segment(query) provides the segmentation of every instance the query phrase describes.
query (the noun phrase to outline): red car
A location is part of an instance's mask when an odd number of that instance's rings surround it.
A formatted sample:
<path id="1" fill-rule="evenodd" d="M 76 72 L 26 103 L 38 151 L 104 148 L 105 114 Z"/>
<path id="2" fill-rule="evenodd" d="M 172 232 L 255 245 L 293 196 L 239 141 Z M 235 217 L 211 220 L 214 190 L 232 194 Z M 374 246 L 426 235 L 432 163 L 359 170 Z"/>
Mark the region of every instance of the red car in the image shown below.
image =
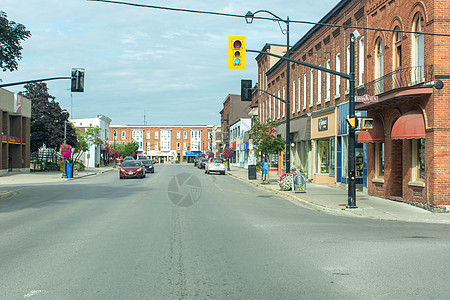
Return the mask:
<path id="1" fill-rule="evenodd" d="M 120 179 L 127 178 L 144 178 L 145 176 L 145 170 L 144 166 L 141 161 L 133 160 L 127 160 L 122 163 L 119 173 L 120 177 Z"/>

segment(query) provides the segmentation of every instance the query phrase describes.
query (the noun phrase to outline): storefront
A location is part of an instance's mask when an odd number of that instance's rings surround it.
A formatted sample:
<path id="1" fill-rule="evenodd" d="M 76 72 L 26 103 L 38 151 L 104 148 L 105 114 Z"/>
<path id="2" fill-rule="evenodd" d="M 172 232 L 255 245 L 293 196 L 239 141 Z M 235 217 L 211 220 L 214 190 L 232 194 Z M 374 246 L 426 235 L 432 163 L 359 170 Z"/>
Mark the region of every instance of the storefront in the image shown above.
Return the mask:
<path id="1" fill-rule="evenodd" d="M 311 115 L 311 127 L 312 163 L 311 167 L 312 169 L 311 180 L 315 183 L 326 183 L 330 186 L 336 186 L 336 108 L 334 107 L 316 113 Z"/>
<path id="2" fill-rule="evenodd" d="M 291 134 L 291 168 L 295 169 L 296 172 L 302 172 L 306 174 L 307 179 L 311 179 L 310 161 L 311 149 L 311 117 L 307 116 L 303 116 L 292 119 L 290 128 Z"/>
<path id="3" fill-rule="evenodd" d="M 347 102 L 337 106 L 338 113 L 338 129 L 337 127 L 338 134 L 336 144 L 336 179 L 337 185 L 341 184 L 348 185 L 348 124 L 346 120 L 349 115 L 349 103 Z M 367 148 L 364 143 L 356 142 L 355 145 L 355 166 L 356 176 L 355 180 L 357 189 L 362 190 L 367 188 Z M 355 115 L 361 119 L 367 115 L 365 111 L 356 111 Z M 356 141 L 358 141 L 358 137 L 361 133 L 359 126 L 356 132 Z"/>
<path id="4" fill-rule="evenodd" d="M 152 160 L 157 162 L 158 163 L 162 163 L 175 162 L 177 157 L 177 151 L 175 150 L 164 151 L 156 150 L 149 150 L 151 151 L 147 151 L 148 155 L 148 157 Z"/>
<path id="5" fill-rule="evenodd" d="M 1 133 L 0 162 L 0 176 L 4 175 L 12 171 L 25 172 L 29 172 L 30 168 L 30 131 L 31 109 L 31 101 L 28 99 L 0 88 L 0 119 Z"/>
<path id="6" fill-rule="evenodd" d="M 184 151 L 183 154 L 183 162 L 186 163 L 194 163 L 195 157 L 204 153 L 201 151 Z"/>

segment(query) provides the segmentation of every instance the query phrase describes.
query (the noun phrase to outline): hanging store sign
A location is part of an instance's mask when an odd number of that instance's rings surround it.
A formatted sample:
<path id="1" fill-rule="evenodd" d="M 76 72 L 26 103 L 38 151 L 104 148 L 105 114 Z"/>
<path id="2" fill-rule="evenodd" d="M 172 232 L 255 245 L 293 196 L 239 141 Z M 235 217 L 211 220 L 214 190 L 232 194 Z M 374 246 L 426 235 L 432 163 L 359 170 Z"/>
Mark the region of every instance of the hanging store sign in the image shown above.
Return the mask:
<path id="1" fill-rule="evenodd" d="M 379 100 L 378 96 L 372 96 L 365 94 L 367 95 L 359 96 L 355 96 L 355 102 L 368 103 L 375 102 L 379 102 Z"/>
<path id="2" fill-rule="evenodd" d="M 328 117 L 325 117 L 318 119 L 318 131 L 324 131 L 328 130 Z"/>

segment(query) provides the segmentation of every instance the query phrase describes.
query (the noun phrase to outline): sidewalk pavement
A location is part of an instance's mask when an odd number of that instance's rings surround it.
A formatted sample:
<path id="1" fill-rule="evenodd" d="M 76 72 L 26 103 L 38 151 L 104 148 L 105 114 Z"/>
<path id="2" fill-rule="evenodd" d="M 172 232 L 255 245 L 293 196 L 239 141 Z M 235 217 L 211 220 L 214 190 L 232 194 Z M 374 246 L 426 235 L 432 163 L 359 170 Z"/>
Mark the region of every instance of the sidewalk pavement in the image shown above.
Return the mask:
<path id="1" fill-rule="evenodd" d="M 113 165 L 109 165 L 96 168 L 90 168 L 86 170 L 78 172 L 74 172 L 74 176 L 71 178 L 62 178 L 62 171 L 55 171 L 35 172 L 31 173 L 17 172 L 10 172 L 3 176 L 0 176 L 0 189 L 1 189 L 3 185 L 24 184 L 35 184 L 44 183 L 61 182 L 75 180 L 89 176 L 91 176 L 115 170 Z M 0 190 L 0 198 L 2 195 L 2 191 Z"/>
<path id="2" fill-rule="evenodd" d="M 270 180 L 270 184 L 262 183 L 261 177 L 261 173 L 257 173 L 257 180 L 248 180 L 248 170 L 240 167 L 231 166 L 231 171 L 227 171 L 228 174 L 239 179 L 289 197 L 315 210 L 333 214 L 348 216 L 360 217 L 383 220 L 391 220 L 412 222 L 433 223 L 450 224 L 450 206 L 446 206 L 447 213 L 437 213 L 404 203 L 369 195 L 367 193 L 357 192 L 356 198 L 357 202 L 357 208 L 347 209 L 348 197 L 347 189 L 335 188 L 320 184 L 307 183 L 306 188 L 306 193 L 296 193 L 292 191 L 281 191 L 278 182 L 278 176 L 276 172 L 270 172 L 269 176 Z"/>

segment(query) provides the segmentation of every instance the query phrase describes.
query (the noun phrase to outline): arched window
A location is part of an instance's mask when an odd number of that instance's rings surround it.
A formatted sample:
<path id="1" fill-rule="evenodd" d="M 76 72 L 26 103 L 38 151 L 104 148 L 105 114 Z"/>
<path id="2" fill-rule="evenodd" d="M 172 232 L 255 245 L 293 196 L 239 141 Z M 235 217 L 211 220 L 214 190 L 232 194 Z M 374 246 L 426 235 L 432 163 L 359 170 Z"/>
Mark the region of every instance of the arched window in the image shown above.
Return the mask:
<path id="1" fill-rule="evenodd" d="M 384 90 L 384 86 L 382 76 L 383 78 L 384 70 L 384 66 L 383 45 L 383 41 L 381 37 L 378 37 L 376 41 L 375 48 L 375 80 L 377 80 L 375 83 L 375 93 L 376 95 L 382 93 Z"/>
<path id="2" fill-rule="evenodd" d="M 393 35 L 393 71 L 394 69 L 393 76 L 393 85 L 392 83 L 393 88 L 398 88 L 403 86 L 401 72 L 400 70 L 402 65 L 402 33 L 400 32 L 394 32 Z M 400 31 L 400 27 L 396 26 L 393 30 Z"/>
<path id="3" fill-rule="evenodd" d="M 413 22 L 413 26 L 412 30 L 413 32 L 412 51 L 412 68 L 413 66 L 412 75 L 412 83 L 419 83 L 423 82 L 424 78 L 424 33 L 423 35 L 424 29 L 424 19 L 421 13 L 419 11 L 415 16 Z"/>
<path id="4" fill-rule="evenodd" d="M 402 65 L 402 44 L 401 46 L 402 38 L 402 33 L 400 32 L 394 32 L 393 37 L 393 44 L 394 56 L 393 54 L 394 60 L 394 67 L 393 69 L 395 70 L 401 67 Z M 394 30 L 399 31 L 400 31 L 399 25 L 394 28 Z"/>

